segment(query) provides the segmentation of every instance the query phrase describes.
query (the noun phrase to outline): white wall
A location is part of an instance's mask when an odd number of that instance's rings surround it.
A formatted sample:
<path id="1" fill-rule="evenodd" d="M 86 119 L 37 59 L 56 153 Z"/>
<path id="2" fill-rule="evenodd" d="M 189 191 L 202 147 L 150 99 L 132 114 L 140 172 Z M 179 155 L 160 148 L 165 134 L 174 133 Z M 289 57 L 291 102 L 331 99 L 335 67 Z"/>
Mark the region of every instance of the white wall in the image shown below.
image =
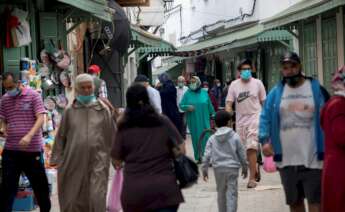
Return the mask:
<path id="1" fill-rule="evenodd" d="M 137 68 L 136 59 L 136 55 L 135 53 L 131 53 L 133 54 L 129 55 L 127 64 L 126 64 L 123 77 L 124 79 L 124 91 L 127 91 L 127 89 L 132 83 L 137 75 Z M 131 49 L 128 50 L 131 51 Z"/>
<path id="2" fill-rule="evenodd" d="M 135 7 L 130 7 L 126 8 L 127 12 L 127 16 L 128 15 L 131 22 L 131 23 L 144 26 L 159 26 L 163 24 L 164 22 L 164 5 L 163 0 L 150 0 L 150 6 L 140 7 L 141 8 Z"/>
<path id="3" fill-rule="evenodd" d="M 212 24 L 222 20 L 227 20 L 238 17 L 242 14 L 250 14 L 253 6 L 254 0 L 174 0 L 174 6 L 182 5 L 182 21 L 180 17 L 180 11 L 179 7 L 165 15 L 165 23 L 162 27 L 164 30 L 163 38 L 179 47 L 182 44 L 180 40 L 181 37 L 187 36 L 192 32 L 199 30 L 202 26 Z M 245 18 L 244 20 L 239 20 L 230 22 L 225 26 L 228 27 L 249 21 L 262 20 L 272 16 L 301 0 L 257 0 L 253 16 Z M 193 36 L 195 39 L 184 40 L 185 44 L 189 44 L 195 42 L 198 37 L 202 36 L 202 32 Z M 222 24 L 218 24 L 220 27 Z"/>

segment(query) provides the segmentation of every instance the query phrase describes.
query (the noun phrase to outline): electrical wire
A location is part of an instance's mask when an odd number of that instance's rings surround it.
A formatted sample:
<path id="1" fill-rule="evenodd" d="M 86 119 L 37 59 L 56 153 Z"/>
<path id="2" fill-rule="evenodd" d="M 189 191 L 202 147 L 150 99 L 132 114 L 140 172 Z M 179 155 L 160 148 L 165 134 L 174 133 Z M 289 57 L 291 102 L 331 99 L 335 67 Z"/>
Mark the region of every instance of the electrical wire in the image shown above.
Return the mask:
<path id="1" fill-rule="evenodd" d="M 245 13 L 233 18 L 225 20 L 218 21 L 214 23 L 207 25 L 202 26 L 200 29 L 194 32 L 193 32 L 186 36 L 180 38 L 179 40 L 182 42 L 187 39 L 194 40 L 198 40 L 198 38 L 192 38 L 192 36 L 198 33 L 203 32 L 207 34 L 208 34 L 206 28 L 211 27 L 220 23 L 224 23 L 225 24 L 231 22 L 233 22 L 239 20 L 243 20 L 247 17 L 252 17 L 254 14 L 256 6 L 257 0 L 253 0 L 253 2 L 252 9 L 250 13 Z"/>

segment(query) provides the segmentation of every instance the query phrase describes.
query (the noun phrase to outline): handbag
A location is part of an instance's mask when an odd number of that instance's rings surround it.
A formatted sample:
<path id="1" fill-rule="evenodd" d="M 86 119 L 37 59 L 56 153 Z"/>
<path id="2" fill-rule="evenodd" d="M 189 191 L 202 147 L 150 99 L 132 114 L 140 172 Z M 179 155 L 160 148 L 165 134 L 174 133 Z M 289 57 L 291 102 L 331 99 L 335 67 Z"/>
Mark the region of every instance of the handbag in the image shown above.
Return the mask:
<path id="1" fill-rule="evenodd" d="M 180 189 L 183 189 L 188 188 L 192 186 L 197 183 L 199 176 L 199 170 L 197 164 L 190 158 L 181 152 L 175 137 L 174 137 L 172 132 L 170 126 L 166 125 L 168 136 L 172 146 L 172 151 L 174 155 L 173 162 L 174 166 L 174 170 Z"/>
<path id="2" fill-rule="evenodd" d="M 121 202 L 121 198 L 123 179 L 123 171 L 121 170 L 116 170 L 116 172 L 112 182 L 112 185 L 110 193 L 108 198 L 108 202 L 107 211 L 110 212 L 120 212 L 122 209 Z"/>

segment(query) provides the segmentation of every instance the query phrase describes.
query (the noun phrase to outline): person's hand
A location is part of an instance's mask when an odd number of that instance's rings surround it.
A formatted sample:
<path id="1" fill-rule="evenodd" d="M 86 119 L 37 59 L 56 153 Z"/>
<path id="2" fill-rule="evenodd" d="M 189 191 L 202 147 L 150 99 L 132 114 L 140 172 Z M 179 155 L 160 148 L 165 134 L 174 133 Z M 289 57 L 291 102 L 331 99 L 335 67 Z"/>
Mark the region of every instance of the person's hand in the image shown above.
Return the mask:
<path id="1" fill-rule="evenodd" d="M 207 182 L 208 182 L 208 176 L 206 174 L 203 178 L 204 181 Z"/>
<path id="2" fill-rule="evenodd" d="M 246 179 L 248 175 L 248 169 L 249 168 L 246 167 L 242 168 L 242 172 L 241 176 L 244 178 L 242 179 Z"/>
<path id="3" fill-rule="evenodd" d="M 8 135 L 6 130 L 2 130 L 4 131 L 0 131 L 0 137 L 6 138 Z"/>
<path id="4" fill-rule="evenodd" d="M 21 139 L 19 143 L 21 147 L 26 148 L 28 147 L 31 142 L 32 138 L 32 136 L 28 134 L 26 135 Z"/>
<path id="5" fill-rule="evenodd" d="M 274 155 L 274 153 L 272 145 L 273 144 L 267 143 L 263 145 L 262 148 L 262 149 L 264 156 L 269 157 Z"/>
<path id="6" fill-rule="evenodd" d="M 189 106 L 188 107 L 188 112 L 193 112 L 195 109 L 195 107 L 191 105 Z"/>

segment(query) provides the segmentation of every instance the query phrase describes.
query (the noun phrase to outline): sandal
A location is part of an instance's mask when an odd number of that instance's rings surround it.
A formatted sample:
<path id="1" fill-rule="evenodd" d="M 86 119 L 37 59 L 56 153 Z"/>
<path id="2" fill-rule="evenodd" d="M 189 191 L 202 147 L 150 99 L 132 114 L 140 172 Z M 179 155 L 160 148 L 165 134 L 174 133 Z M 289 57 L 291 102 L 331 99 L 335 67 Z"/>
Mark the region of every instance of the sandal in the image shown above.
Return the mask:
<path id="1" fill-rule="evenodd" d="M 255 178 L 256 182 L 260 182 L 261 180 L 260 166 L 261 165 L 258 165 L 258 169 L 255 175 Z"/>
<path id="2" fill-rule="evenodd" d="M 251 180 L 250 180 L 247 185 L 247 188 L 251 189 L 252 188 L 256 188 L 257 187 L 257 183 L 255 181 Z"/>

